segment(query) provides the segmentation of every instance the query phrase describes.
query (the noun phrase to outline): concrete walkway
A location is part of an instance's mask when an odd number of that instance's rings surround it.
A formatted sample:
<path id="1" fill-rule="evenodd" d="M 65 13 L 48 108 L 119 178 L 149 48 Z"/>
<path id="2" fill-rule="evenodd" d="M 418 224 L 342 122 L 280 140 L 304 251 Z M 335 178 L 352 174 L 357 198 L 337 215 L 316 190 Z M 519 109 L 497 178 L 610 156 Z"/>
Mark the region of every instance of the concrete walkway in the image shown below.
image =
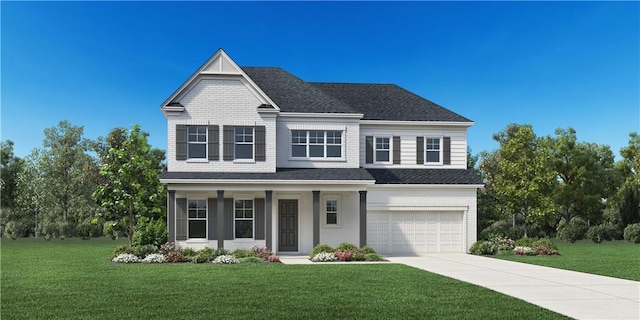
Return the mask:
<path id="1" fill-rule="evenodd" d="M 387 257 L 391 262 L 404 264 L 431 272 L 491 289 L 498 292 L 515 297 L 576 319 L 640 319 L 640 282 L 533 265 L 465 254 L 436 254 L 416 257 Z"/>

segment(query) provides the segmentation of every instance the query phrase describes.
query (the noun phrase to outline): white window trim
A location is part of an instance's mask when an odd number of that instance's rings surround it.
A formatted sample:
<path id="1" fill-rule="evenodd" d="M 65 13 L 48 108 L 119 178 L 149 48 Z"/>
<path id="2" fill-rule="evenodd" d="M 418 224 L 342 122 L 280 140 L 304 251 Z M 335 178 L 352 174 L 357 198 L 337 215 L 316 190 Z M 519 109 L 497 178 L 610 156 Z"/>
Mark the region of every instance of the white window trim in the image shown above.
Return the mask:
<path id="1" fill-rule="evenodd" d="M 207 125 L 199 124 L 187 124 L 187 162 L 208 162 L 208 156 L 209 152 L 208 147 L 209 142 L 208 139 L 209 133 L 209 129 Z M 203 142 L 190 142 L 189 139 L 189 128 L 192 127 L 205 127 L 205 141 Z M 205 154 L 203 158 L 190 158 L 189 151 L 189 145 L 191 144 L 204 144 L 205 148 Z"/>
<path id="2" fill-rule="evenodd" d="M 373 149 L 374 159 L 373 163 L 376 164 L 392 164 L 393 162 L 393 137 L 391 136 L 382 135 L 380 136 L 374 136 L 373 139 Z M 389 139 L 389 148 L 388 150 L 389 154 L 388 161 L 381 161 L 377 160 L 377 139 L 379 138 L 385 138 Z"/>
<path id="3" fill-rule="evenodd" d="M 253 163 L 255 163 L 256 148 L 255 144 L 256 145 L 255 141 L 256 139 L 255 135 L 256 129 L 255 131 L 255 126 L 234 126 L 234 134 L 233 138 L 234 144 L 234 162 Z M 237 142 L 236 139 L 236 130 L 241 127 L 244 128 L 251 128 L 252 132 L 252 141 L 251 143 L 243 142 Z M 236 158 L 236 149 L 237 145 L 248 145 L 251 144 L 252 148 L 252 158 L 246 158 L 240 159 Z"/>
<path id="4" fill-rule="evenodd" d="M 236 241 L 242 242 L 243 241 L 254 241 L 255 237 L 255 198 L 243 197 L 245 198 L 233 198 L 233 219 L 234 217 L 233 224 L 233 240 Z M 244 218 L 236 218 L 235 211 L 236 213 L 236 201 L 238 201 L 239 200 L 250 200 L 253 202 L 252 209 L 252 219 L 251 217 L 252 225 L 252 237 L 250 238 L 237 238 L 236 235 L 236 221 L 247 221 L 250 219 Z"/>
<path id="5" fill-rule="evenodd" d="M 341 200 L 342 197 L 339 195 L 333 195 L 329 194 L 322 197 L 322 215 L 323 213 L 322 223 L 324 228 L 342 228 L 341 222 L 341 218 L 342 214 L 341 205 L 342 205 Z M 336 224 L 327 224 L 327 201 L 331 200 L 336 201 L 336 209 L 337 207 L 336 216 Z"/>
<path id="6" fill-rule="evenodd" d="M 424 165 L 427 166 L 442 166 L 443 164 L 443 136 L 425 136 L 424 139 Z M 439 139 L 439 162 L 427 162 L 427 140 L 430 139 Z"/>
<path id="7" fill-rule="evenodd" d="M 191 240 L 192 242 L 201 241 L 205 241 L 208 239 L 209 233 L 208 227 L 209 227 L 208 219 L 210 218 L 209 213 L 208 202 L 206 198 L 188 198 L 187 201 L 187 241 Z M 190 238 L 189 235 L 189 222 L 192 220 L 205 221 L 205 237 L 203 238 Z M 205 207 L 205 218 L 189 218 L 189 206 L 188 208 L 189 201 L 204 201 Z"/>
<path id="8" fill-rule="evenodd" d="M 344 128 L 340 129 L 318 129 L 294 128 L 290 128 L 288 136 L 288 144 L 289 148 L 288 159 L 295 161 L 315 161 L 332 162 L 346 161 L 346 131 Z M 324 132 L 324 141 L 323 145 L 324 149 L 324 157 L 310 157 L 310 146 L 312 145 L 310 141 L 310 131 L 320 131 Z M 306 131 L 306 157 L 295 157 L 292 155 L 293 151 L 293 131 Z M 328 131 L 336 131 L 341 132 L 341 157 L 328 157 L 327 146 L 336 146 L 336 144 L 328 144 L 327 139 L 327 135 Z"/>

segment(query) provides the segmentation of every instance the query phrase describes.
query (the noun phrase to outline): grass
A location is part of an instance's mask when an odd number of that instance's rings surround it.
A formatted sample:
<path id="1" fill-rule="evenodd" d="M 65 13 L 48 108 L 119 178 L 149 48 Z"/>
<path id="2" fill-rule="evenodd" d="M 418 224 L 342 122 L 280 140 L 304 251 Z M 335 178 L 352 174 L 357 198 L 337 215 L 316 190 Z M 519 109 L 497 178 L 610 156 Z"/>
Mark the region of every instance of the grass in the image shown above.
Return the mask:
<path id="1" fill-rule="evenodd" d="M 20 239 L 14 240 L 1 240 L 1 319 L 129 319 L 133 318 L 156 319 L 366 319 L 440 319 L 568 319 L 563 316 L 517 299 L 487 289 L 398 264 L 352 265 L 292 265 L 270 264 L 228 265 L 198 264 L 115 264 L 106 259 L 113 248 L 123 242 L 104 239 L 81 240 L 75 239 L 45 241 L 40 239 Z"/>
<path id="2" fill-rule="evenodd" d="M 558 246 L 560 256 L 520 256 L 512 255 L 495 257 L 502 259 L 533 264 L 583 272 L 626 279 L 640 281 L 640 245 L 624 241 L 604 241 L 601 243 L 595 243 L 589 240 L 583 240 L 572 243 L 554 239 L 554 243 Z"/>

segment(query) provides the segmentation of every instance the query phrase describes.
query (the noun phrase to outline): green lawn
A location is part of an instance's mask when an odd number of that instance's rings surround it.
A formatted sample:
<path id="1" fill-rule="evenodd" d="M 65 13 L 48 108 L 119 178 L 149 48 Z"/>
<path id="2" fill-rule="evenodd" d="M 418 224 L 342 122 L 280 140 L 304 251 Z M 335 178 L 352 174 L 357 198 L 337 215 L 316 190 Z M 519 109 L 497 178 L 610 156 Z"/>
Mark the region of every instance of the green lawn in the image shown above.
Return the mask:
<path id="1" fill-rule="evenodd" d="M 554 243 L 558 246 L 560 256 L 496 256 L 497 258 L 514 261 L 546 266 L 614 277 L 633 280 L 640 281 L 640 245 L 624 241 L 604 241 L 598 244 L 588 240 L 584 240 L 573 243 L 554 239 Z"/>
<path id="2" fill-rule="evenodd" d="M 479 287 L 402 265 L 386 263 L 371 265 L 293 265 L 271 264 L 247 265 L 180 264 L 147 265 L 141 264 L 127 265 L 110 263 L 107 258 L 113 247 L 124 242 L 104 239 L 81 240 L 75 239 L 45 241 L 40 239 L 19 239 L 15 241 L 3 239 L 1 243 L 1 319 L 199 319 L 339 319 L 441 319 L 567 319 L 561 315 L 504 295 Z"/>

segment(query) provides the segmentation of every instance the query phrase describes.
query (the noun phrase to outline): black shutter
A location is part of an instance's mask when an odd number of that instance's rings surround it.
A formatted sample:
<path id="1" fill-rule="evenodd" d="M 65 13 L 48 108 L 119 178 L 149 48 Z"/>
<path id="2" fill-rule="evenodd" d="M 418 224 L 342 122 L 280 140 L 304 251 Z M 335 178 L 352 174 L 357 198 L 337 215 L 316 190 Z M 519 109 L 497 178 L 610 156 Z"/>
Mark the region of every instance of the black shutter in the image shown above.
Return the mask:
<path id="1" fill-rule="evenodd" d="M 256 126 L 254 130 L 255 130 L 255 161 L 266 161 L 265 138 L 265 126 Z"/>
<path id="2" fill-rule="evenodd" d="M 366 136 L 365 139 L 365 149 L 366 147 L 365 154 L 365 163 L 370 164 L 368 163 L 373 163 L 373 136 Z"/>
<path id="3" fill-rule="evenodd" d="M 229 126 L 225 125 L 224 127 L 223 125 L 223 160 L 226 161 L 233 161 L 234 159 L 234 126 Z"/>
<path id="4" fill-rule="evenodd" d="M 225 231 L 225 235 L 224 240 L 234 240 L 234 216 L 233 212 L 234 206 L 232 198 L 224 198 L 224 217 Z"/>
<path id="5" fill-rule="evenodd" d="M 255 201 L 255 217 L 254 215 L 255 223 L 254 222 L 255 228 L 254 232 L 255 240 L 265 240 L 265 199 L 261 198 L 257 198 Z"/>
<path id="6" fill-rule="evenodd" d="M 451 163 L 451 138 L 449 137 L 444 137 L 443 140 L 443 164 L 446 165 L 450 165 Z"/>
<path id="7" fill-rule="evenodd" d="M 393 164 L 400 164 L 401 162 L 401 137 L 397 136 L 393 136 Z"/>
<path id="8" fill-rule="evenodd" d="M 219 160 L 219 125 L 208 125 L 208 159 L 214 161 Z"/>
<path id="9" fill-rule="evenodd" d="M 176 160 L 180 161 L 181 160 L 187 160 L 187 126 L 179 124 L 176 127 Z"/>
<path id="10" fill-rule="evenodd" d="M 419 164 L 424 164 L 424 137 L 417 137 L 416 142 L 416 159 L 417 159 L 416 163 Z"/>
<path id="11" fill-rule="evenodd" d="M 215 198 L 208 198 L 207 201 L 207 213 L 208 235 L 208 239 L 211 240 L 216 240 L 216 234 L 215 223 L 217 220 L 217 199 Z"/>
<path id="12" fill-rule="evenodd" d="M 187 198 L 177 198 L 176 201 L 176 240 L 187 240 Z"/>

